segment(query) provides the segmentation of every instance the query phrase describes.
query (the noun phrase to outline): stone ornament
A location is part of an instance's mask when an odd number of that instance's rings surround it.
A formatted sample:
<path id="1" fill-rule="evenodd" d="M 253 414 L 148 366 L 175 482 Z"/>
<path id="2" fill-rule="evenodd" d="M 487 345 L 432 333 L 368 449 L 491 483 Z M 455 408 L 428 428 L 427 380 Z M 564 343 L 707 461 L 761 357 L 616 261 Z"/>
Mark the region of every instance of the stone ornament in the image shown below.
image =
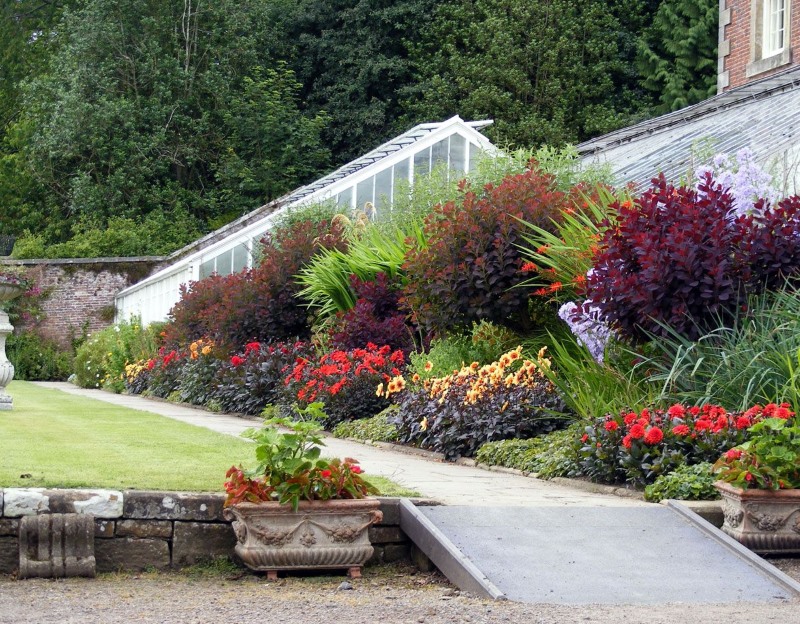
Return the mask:
<path id="1" fill-rule="evenodd" d="M 14 375 L 14 366 L 7 358 L 5 350 L 6 339 L 13 332 L 13 327 L 9 321 L 9 318 L 5 308 L 8 302 L 20 295 L 23 291 L 22 287 L 14 284 L 0 283 L 0 410 L 11 410 L 13 406 L 13 401 L 11 396 L 6 393 L 5 388 L 13 379 Z"/>

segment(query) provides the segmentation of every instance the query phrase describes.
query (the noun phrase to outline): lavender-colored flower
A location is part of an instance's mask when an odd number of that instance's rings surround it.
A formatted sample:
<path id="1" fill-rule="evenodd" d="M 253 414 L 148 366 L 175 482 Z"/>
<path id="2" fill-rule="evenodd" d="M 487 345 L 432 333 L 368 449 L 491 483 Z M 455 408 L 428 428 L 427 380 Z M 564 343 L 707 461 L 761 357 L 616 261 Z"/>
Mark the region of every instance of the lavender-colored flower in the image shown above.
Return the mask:
<path id="1" fill-rule="evenodd" d="M 586 301 L 580 305 L 574 302 L 569 302 L 561 306 L 558 313 L 560 318 L 566 322 L 572 332 L 576 337 L 579 343 L 587 348 L 592 356 L 597 362 L 602 363 L 606 346 L 612 335 L 612 331 L 602 318 L 600 310 Z"/>
<path id="2" fill-rule="evenodd" d="M 730 193 L 733 198 L 733 208 L 729 217 L 734 218 L 738 216 L 754 213 L 756 201 L 762 198 L 766 200 L 764 204 L 765 209 L 779 200 L 780 194 L 772 185 L 772 176 L 761 168 L 756 162 L 754 155 L 747 147 L 738 151 L 732 160 L 727 154 L 718 154 L 714 156 L 710 167 L 700 167 L 696 172 L 698 179 L 702 180 L 706 174 L 711 173 L 714 180 Z"/>

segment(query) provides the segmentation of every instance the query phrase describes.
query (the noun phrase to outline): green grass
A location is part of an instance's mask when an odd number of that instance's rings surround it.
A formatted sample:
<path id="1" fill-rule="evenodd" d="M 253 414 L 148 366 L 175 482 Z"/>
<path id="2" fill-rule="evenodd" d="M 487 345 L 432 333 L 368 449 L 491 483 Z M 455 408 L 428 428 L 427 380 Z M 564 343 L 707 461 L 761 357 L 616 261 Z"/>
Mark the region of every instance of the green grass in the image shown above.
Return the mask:
<path id="1" fill-rule="evenodd" d="M 149 413 L 125 408 L 36 386 L 27 382 L 15 381 L 7 388 L 14 401 L 14 409 L 0 413 L 0 487 L 34 487 L 140 489 L 191 491 L 221 491 L 227 469 L 234 464 L 251 465 L 254 460 L 251 442 Z M 410 495 L 388 479 L 372 476 L 368 479 L 385 495 Z"/>

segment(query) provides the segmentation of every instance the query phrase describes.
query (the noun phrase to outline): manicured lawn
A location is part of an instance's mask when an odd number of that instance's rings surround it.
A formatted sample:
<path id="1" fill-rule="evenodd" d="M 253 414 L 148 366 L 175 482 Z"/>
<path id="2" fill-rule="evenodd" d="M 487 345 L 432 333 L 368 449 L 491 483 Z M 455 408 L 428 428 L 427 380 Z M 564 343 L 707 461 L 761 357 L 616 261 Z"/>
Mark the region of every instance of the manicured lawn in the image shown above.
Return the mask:
<path id="1" fill-rule="evenodd" d="M 221 491 L 227 469 L 233 464 L 252 465 L 254 448 L 250 442 L 148 413 L 129 409 L 36 386 L 27 382 L 15 381 L 8 387 L 14 401 L 14 410 L 0 412 L 0 487 L 43 487 L 177 490 L 182 491 Z M 373 476 L 371 480 L 383 493 L 390 495 L 408 495 L 388 480 Z"/>

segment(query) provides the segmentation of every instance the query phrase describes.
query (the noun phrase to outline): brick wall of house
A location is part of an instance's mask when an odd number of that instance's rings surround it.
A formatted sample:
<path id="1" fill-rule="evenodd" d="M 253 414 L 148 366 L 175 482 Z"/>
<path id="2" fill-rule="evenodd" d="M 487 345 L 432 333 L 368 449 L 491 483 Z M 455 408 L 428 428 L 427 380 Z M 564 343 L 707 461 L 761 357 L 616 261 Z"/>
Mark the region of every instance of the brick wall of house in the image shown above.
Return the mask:
<path id="1" fill-rule="evenodd" d="M 21 266 L 26 276 L 33 280 L 47 295 L 40 300 L 44 319 L 35 327 L 38 334 L 54 340 L 66 349 L 73 337 L 80 337 L 83 332 L 91 333 L 113 324 L 114 312 L 114 298 L 117 292 L 148 275 L 156 264 L 164 259 L 158 257 L 137 258 L 60 259 L 52 260 L 17 260 L 3 259 L 0 266 Z M 16 329 L 20 330 L 31 329 L 23 323 Z"/>
<path id="2" fill-rule="evenodd" d="M 797 64 L 800 59 L 800 0 L 791 0 L 790 29 L 791 62 L 748 77 L 746 68 L 751 61 L 751 12 L 753 0 L 720 0 L 719 68 L 718 93 L 771 75 Z"/>

